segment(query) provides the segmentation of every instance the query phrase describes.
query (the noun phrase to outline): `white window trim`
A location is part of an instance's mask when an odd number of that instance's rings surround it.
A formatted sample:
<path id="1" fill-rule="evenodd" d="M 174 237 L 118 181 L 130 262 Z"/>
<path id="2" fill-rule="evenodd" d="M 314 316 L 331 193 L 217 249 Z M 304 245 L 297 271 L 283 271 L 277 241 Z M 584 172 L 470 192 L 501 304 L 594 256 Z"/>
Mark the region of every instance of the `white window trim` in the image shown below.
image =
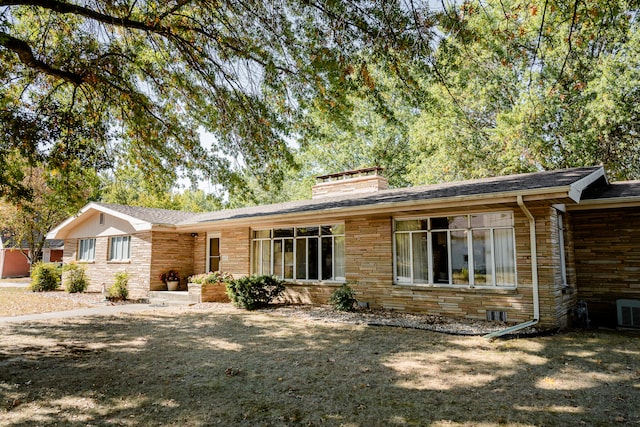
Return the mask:
<path id="1" fill-rule="evenodd" d="M 330 235 L 322 235 L 321 230 L 318 236 L 300 236 L 300 239 L 308 240 L 315 237 L 318 241 L 318 279 L 297 279 L 297 247 L 296 242 L 298 238 L 295 234 L 296 228 L 305 228 L 316 227 L 320 229 L 324 226 L 330 226 L 338 224 L 344 226 L 344 222 L 337 222 L 335 223 L 327 223 L 300 225 L 286 225 L 274 227 L 251 229 L 251 233 L 259 231 L 271 231 L 271 237 L 251 238 L 250 263 L 252 269 L 251 274 L 258 274 L 253 271 L 254 261 L 254 242 L 261 241 L 268 241 L 270 244 L 270 272 L 261 274 L 273 274 L 275 265 L 274 242 L 279 241 L 292 240 L 293 244 L 293 278 L 287 278 L 279 277 L 279 279 L 289 282 L 312 283 L 344 283 L 347 278 L 342 276 L 336 277 L 335 271 L 336 267 L 335 258 L 335 237 L 341 237 L 346 238 L 346 229 L 344 234 Z M 332 238 L 332 256 L 331 275 L 332 279 L 322 279 L 322 238 Z M 274 237 L 273 231 L 282 228 L 294 228 L 294 235 L 291 237 Z M 283 256 L 281 268 L 284 273 L 284 258 Z M 308 263 L 306 267 L 308 271 Z M 308 276 L 308 272 L 305 276 Z"/>
<path id="2" fill-rule="evenodd" d="M 78 238 L 77 249 L 77 257 L 76 257 L 78 262 L 83 262 L 88 263 L 95 262 L 96 244 L 96 238 L 80 238 L 79 240 Z M 93 256 L 92 258 L 81 258 L 83 254 L 81 248 L 82 250 L 82 243 L 83 241 L 87 242 L 89 241 L 93 241 L 93 250 L 91 251 Z"/>
<path id="3" fill-rule="evenodd" d="M 398 286 L 417 287 L 480 289 L 497 290 L 509 290 L 516 289 L 518 281 L 517 264 L 517 248 L 515 238 L 515 216 L 513 211 L 482 211 L 467 213 L 446 213 L 434 215 L 406 216 L 393 218 L 392 245 L 393 267 L 393 284 Z M 396 222 L 446 217 L 451 216 L 467 216 L 467 231 L 471 237 L 467 239 L 469 266 L 474 265 L 472 230 L 493 230 L 490 234 L 494 266 L 495 271 L 494 230 L 499 229 L 511 229 L 512 244 L 514 249 L 514 284 L 500 285 L 496 284 L 488 285 L 484 284 L 480 285 L 475 284 L 475 272 L 473 268 L 469 268 L 469 284 L 453 284 L 452 260 L 448 257 L 448 271 L 449 283 L 434 283 L 433 269 L 428 267 L 428 284 L 420 283 L 414 283 L 413 258 L 413 238 L 409 238 L 411 250 L 410 255 L 410 282 L 398 282 L 397 264 L 396 233 L 411 235 L 415 232 L 427 233 L 427 255 L 430 267 L 433 259 L 432 242 L 433 229 L 422 230 L 396 231 Z M 512 226 L 488 227 L 471 228 L 471 216 L 476 215 L 496 214 L 507 213 L 511 215 L 512 221 Z M 446 229 L 447 247 L 451 251 L 451 231 L 464 229 Z"/>
<path id="4" fill-rule="evenodd" d="M 108 242 L 109 246 L 108 251 L 108 262 L 116 263 L 121 262 L 130 262 L 131 260 L 132 240 L 131 235 L 120 235 L 116 236 L 110 236 Z M 119 238 L 127 238 L 128 242 L 128 258 L 113 258 L 113 240 Z"/>

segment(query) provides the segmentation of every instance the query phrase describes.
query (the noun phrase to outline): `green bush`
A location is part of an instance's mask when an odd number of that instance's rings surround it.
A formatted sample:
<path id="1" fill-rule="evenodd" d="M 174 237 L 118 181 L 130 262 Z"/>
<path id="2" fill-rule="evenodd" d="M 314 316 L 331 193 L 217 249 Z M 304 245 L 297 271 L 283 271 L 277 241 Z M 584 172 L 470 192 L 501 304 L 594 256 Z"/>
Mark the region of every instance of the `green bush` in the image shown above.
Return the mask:
<path id="1" fill-rule="evenodd" d="M 119 272 L 115 274 L 115 281 L 113 285 L 108 289 L 109 296 L 106 298 L 112 301 L 126 300 L 129 294 L 128 287 L 129 274 L 126 272 Z"/>
<path id="2" fill-rule="evenodd" d="M 57 265 L 53 263 L 37 262 L 32 266 L 31 277 L 32 281 L 31 282 L 30 289 L 34 292 L 41 292 L 57 290 L 61 283 L 61 268 Z"/>
<path id="3" fill-rule="evenodd" d="M 347 312 L 354 311 L 357 300 L 355 297 L 355 293 L 351 287 L 346 283 L 339 288 L 333 291 L 330 297 L 329 303 L 335 310 L 340 311 L 345 311 Z"/>
<path id="4" fill-rule="evenodd" d="M 237 306 L 248 310 L 252 310 L 266 306 L 274 299 L 281 295 L 284 291 L 285 287 L 282 281 L 273 276 L 258 276 L 254 275 L 230 281 L 226 284 L 227 294 L 231 301 Z"/>
<path id="5" fill-rule="evenodd" d="M 85 268 L 82 266 L 74 263 L 66 265 L 63 269 L 65 273 L 64 281 L 64 285 L 67 292 L 72 293 L 78 293 L 86 291 L 89 285 L 89 283 Z"/>

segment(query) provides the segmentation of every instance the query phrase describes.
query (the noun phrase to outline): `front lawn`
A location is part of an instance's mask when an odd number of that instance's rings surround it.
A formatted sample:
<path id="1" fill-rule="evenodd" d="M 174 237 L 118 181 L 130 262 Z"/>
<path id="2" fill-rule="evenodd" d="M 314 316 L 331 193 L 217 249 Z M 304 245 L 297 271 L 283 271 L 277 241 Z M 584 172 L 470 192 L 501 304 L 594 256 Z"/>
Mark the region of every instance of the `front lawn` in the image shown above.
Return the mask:
<path id="1" fill-rule="evenodd" d="M 612 332 L 575 332 L 545 337 L 490 342 L 478 337 L 453 336 L 420 330 L 313 321 L 266 312 L 246 312 L 225 304 L 213 304 L 207 308 L 187 308 L 108 317 L 79 318 L 23 324 L 0 324 L 0 426 L 48 425 L 148 425 L 207 426 L 211 425 L 294 426 L 515 425 L 576 425 L 603 426 L 640 423 L 638 392 L 640 388 L 640 340 L 637 334 Z"/>

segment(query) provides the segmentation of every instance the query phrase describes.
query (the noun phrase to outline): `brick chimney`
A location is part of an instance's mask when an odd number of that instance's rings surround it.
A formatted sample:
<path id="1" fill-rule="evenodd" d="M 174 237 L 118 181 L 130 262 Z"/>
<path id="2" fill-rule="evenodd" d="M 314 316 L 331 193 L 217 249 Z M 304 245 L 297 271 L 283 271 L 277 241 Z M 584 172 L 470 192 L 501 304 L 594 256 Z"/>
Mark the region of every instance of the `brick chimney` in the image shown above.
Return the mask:
<path id="1" fill-rule="evenodd" d="M 363 169 L 348 171 L 316 177 L 316 184 L 312 188 L 312 199 L 353 194 L 373 193 L 388 188 L 388 180 L 380 174 L 384 170 L 380 167 L 372 167 Z"/>

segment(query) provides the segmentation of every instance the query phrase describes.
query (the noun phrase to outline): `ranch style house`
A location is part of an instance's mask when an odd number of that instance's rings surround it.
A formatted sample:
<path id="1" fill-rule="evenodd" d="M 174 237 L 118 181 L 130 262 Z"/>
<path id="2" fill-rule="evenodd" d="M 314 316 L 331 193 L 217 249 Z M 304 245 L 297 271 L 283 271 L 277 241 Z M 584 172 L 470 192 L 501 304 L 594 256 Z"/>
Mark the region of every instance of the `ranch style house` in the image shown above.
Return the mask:
<path id="1" fill-rule="evenodd" d="M 115 272 L 126 271 L 130 274 L 129 289 L 131 298 L 148 298 L 150 292 L 167 289 L 159 277 L 171 269 L 179 272 L 181 290 L 186 290 L 188 276 L 218 270 L 231 273 L 235 278 L 252 274 L 272 274 L 286 281 L 285 301 L 297 303 L 326 304 L 333 290 L 347 282 L 355 291 L 359 304 L 373 308 L 515 323 L 557 328 L 570 326 L 578 308 L 587 308 L 593 324 L 640 327 L 640 181 L 609 182 L 603 167 L 583 167 L 405 188 L 391 189 L 378 167 L 317 177 L 312 199 L 204 213 L 198 213 L 97 203 L 91 203 L 49 233 L 48 239 L 64 239 L 64 263 L 75 261 L 86 265 L 93 291 L 113 284 Z"/>

